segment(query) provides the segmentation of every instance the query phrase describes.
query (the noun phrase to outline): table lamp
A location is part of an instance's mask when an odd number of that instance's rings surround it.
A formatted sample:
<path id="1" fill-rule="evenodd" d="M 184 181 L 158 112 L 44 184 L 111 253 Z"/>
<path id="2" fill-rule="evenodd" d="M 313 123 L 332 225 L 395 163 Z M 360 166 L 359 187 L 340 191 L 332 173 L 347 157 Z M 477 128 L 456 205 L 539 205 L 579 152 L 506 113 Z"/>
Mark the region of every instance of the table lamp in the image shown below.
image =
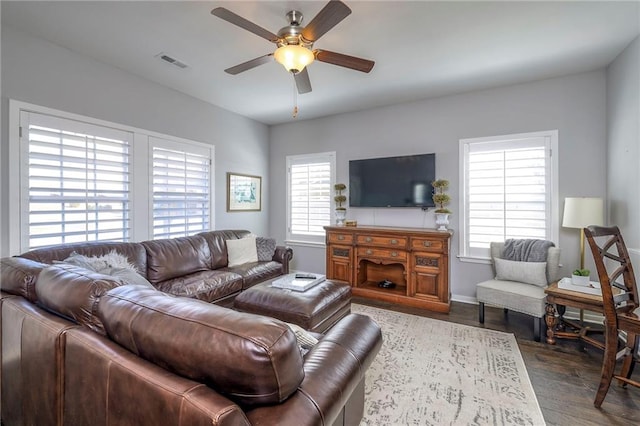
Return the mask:
<path id="1" fill-rule="evenodd" d="M 576 228 L 580 229 L 580 269 L 584 269 L 584 242 L 585 240 L 583 228 L 592 225 L 602 226 L 604 222 L 603 210 L 604 206 L 603 199 L 599 198 L 581 197 L 567 197 L 565 200 L 562 226 L 568 228 Z"/>
<path id="2" fill-rule="evenodd" d="M 604 224 L 603 215 L 603 210 L 604 204 L 602 198 L 578 197 L 566 197 L 565 202 L 562 226 L 568 228 L 580 228 L 580 269 L 584 269 L 584 227 L 592 225 L 602 226 Z M 584 313 L 582 308 L 579 312 L 580 318 L 580 322 L 584 323 Z"/>

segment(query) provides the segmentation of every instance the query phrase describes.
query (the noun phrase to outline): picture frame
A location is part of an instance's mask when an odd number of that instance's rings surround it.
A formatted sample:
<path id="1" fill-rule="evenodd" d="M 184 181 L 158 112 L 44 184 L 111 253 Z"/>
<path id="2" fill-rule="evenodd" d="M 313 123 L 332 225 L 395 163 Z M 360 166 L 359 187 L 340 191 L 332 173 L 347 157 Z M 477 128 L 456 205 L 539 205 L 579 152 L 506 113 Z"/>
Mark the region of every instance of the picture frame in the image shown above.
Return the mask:
<path id="1" fill-rule="evenodd" d="M 261 211 L 261 177 L 252 175 L 242 174 L 231 172 L 227 172 L 227 212 L 236 212 Z"/>

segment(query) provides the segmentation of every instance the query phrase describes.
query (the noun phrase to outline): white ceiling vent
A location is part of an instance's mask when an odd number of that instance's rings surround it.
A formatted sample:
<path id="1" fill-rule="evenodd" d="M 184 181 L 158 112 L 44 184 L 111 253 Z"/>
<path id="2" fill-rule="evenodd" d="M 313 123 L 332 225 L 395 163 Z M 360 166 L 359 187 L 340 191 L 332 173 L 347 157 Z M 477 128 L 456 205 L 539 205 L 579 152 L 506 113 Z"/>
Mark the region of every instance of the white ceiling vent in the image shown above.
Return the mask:
<path id="1" fill-rule="evenodd" d="M 188 67 L 188 65 L 182 61 L 173 57 L 170 55 L 163 52 L 162 52 L 158 54 L 157 53 L 156 57 L 168 63 L 178 67 L 182 69 L 184 69 Z"/>

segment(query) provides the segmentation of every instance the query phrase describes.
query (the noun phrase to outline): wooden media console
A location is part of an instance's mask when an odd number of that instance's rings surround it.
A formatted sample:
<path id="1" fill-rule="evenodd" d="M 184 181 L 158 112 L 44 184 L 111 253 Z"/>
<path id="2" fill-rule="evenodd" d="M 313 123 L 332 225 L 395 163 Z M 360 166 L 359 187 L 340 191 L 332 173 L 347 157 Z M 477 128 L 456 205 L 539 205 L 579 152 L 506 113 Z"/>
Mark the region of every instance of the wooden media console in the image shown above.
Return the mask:
<path id="1" fill-rule="evenodd" d="M 327 226 L 326 231 L 326 274 L 328 279 L 347 281 L 352 287 L 353 295 L 442 312 L 449 312 L 450 304 L 449 271 L 449 249 L 451 233 L 447 231 L 441 231 L 410 228 L 367 226 L 348 227 L 342 226 Z M 391 288 L 380 287 L 384 285 Z"/>

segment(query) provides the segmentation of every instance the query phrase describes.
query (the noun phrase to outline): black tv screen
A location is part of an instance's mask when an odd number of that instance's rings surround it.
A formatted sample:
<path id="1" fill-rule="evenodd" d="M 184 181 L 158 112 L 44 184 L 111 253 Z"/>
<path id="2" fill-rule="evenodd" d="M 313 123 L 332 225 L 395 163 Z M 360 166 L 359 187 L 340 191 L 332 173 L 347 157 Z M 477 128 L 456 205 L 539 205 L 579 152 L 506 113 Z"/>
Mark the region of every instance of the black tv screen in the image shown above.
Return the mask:
<path id="1" fill-rule="evenodd" d="M 426 154 L 357 160 L 349 160 L 349 207 L 435 207 L 432 198 L 433 189 L 431 184 L 435 179 L 435 154 Z"/>

